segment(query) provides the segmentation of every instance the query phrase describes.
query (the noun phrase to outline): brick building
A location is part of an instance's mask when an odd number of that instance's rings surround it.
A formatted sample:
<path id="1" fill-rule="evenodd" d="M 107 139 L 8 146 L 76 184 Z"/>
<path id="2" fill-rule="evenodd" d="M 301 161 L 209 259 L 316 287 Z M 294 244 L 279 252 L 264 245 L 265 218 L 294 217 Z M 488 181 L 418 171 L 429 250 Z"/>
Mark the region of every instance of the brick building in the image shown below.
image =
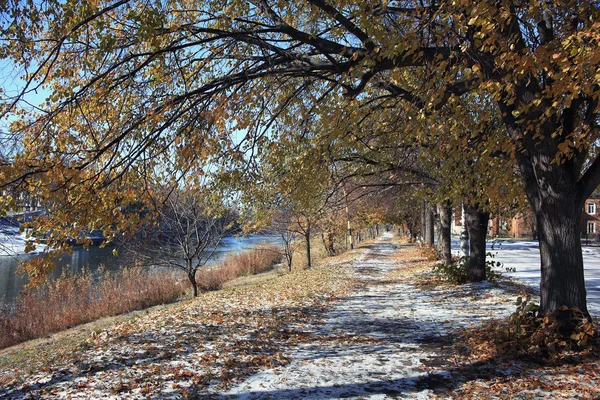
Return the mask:
<path id="1" fill-rule="evenodd" d="M 597 189 L 586 201 L 584 207 L 581 220 L 581 232 L 582 236 L 591 239 L 600 239 L 600 193 Z"/>
<path id="2" fill-rule="evenodd" d="M 507 218 L 501 216 L 491 216 L 489 223 L 488 232 L 489 236 L 498 237 L 529 238 L 535 238 L 535 225 L 531 211 L 528 210 L 513 217 Z M 586 201 L 582 210 L 581 227 L 581 237 L 587 239 L 600 241 L 600 190 L 596 190 Z M 452 233 L 458 235 L 462 229 L 462 213 L 460 208 L 455 208 L 454 217 L 452 223 Z"/>
<path id="3" fill-rule="evenodd" d="M 524 213 L 521 213 L 511 218 L 500 216 L 502 215 L 491 216 L 488 227 L 488 234 L 493 237 L 535 238 L 533 219 L 529 210 Z M 452 221 L 452 234 L 459 235 L 462 229 L 462 208 L 454 208 L 454 217 Z"/>

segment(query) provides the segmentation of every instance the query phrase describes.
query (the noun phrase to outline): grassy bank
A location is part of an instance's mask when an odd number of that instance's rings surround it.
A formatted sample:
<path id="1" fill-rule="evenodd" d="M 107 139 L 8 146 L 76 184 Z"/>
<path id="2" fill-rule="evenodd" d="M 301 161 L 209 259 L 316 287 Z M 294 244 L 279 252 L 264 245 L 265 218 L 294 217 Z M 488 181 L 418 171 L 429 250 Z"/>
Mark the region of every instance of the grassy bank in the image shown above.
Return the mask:
<path id="1" fill-rule="evenodd" d="M 89 272 L 68 276 L 47 283 L 38 289 L 24 291 L 19 295 L 13 311 L 3 310 L 0 314 L 0 349 L 45 336 L 107 317 L 112 317 L 163 304 L 172 303 L 190 294 L 190 284 L 186 278 L 169 271 L 149 273 L 140 268 L 130 268 L 117 273 L 102 272 L 94 277 Z M 270 271 L 282 258 L 281 250 L 276 246 L 264 246 L 258 249 L 248 250 L 231 256 L 208 269 L 199 271 L 197 275 L 197 281 L 202 292 L 212 291 L 233 286 L 251 286 L 263 281 L 257 275 Z M 313 261 L 314 265 L 342 262 L 354 257 L 354 251 L 344 252 L 334 257 L 328 257 L 320 241 L 314 238 Z M 294 271 L 304 270 L 306 264 L 304 244 L 300 242 L 294 254 Z M 366 245 L 371 241 L 366 241 L 360 245 Z M 274 273 L 269 279 L 278 275 Z"/>
<path id="2" fill-rule="evenodd" d="M 214 268 L 198 271 L 196 278 L 198 285 L 200 291 L 210 291 L 222 289 L 225 283 L 243 276 L 248 276 L 255 275 L 269 271 L 282 260 L 281 250 L 276 246 L 263 246 L 259 248 L 241 252 L 228 257 Z"/>
<path id="3" fill-rule="evenodd" d="M 357 257 L 363 250 L 358 248 L 333 257 L 322 258 L 313 271 L 304 271 L 301 266 L 290 274 L 283 268 L 256 275 L 245 275 L 223 284 L 223 290 L 201 294 L 196 300 L 190 298 L 180 302 L 155 306 L 150 308 L 110 317 L 103 318 L 66 330 L 25 342 L 0 351 L 0 387 L 23 379 L 42 370 L 60 365 L 71 365 L 93 346 L 89 343 L 96 338 L 105 336 L 102 332 L 120 331 L 115 327 L 145 325 L 136 321 L 149 320 L 155 321 L 160 316 L 176 314 L 184 310 L 208 312 L 215 300 L 223 298 L 226 304 L 248 307 L 257 302 L 262 306 L 269 303 L 262 293 L 266 290 L 282 301 L 291 298 L 298 300 L 299 291 L 311 297 L 322 298 L 314 285 L 319 280 L 326 291 L 334 290 L 336 286 L 330 279 L 337 282 L 346 281 L 345 275 L 339 268 L 343 264 Z M 244 293 L 248 295 L 235 302 L 228 300 L 232 295 L 236 297 Z M 261 325 L 268 315 L 259 314 Z M 330 278 L 324 279 L 320 278 L 325 273 Z M 254 315 L 245 311 L 239 315 Z M 199 323 L 196 317 L 187 319 Z M 331 266 L 325 269 L 317 267 L 325 265 Z M 294 323 L 298 323 L 298 318 L 293 316 Z M 198 338 L 198 343 L 203 343 L 202 338 Z M 111 332 L 107 337 L 113 337 Z"/>
<path id="4" fill-rule="evenodd" d="M 11 346 L 18 343 L 40 337 L 106 316 L 115 315 L 149 307 L 154 305 L 172 302 L 178 299 L 186 290 L 185 282 L 172 272 L 156 273 L 149 273 L 139 268 L 127 268 L 117 273 L 102 271 L 95 278 L 89 270 L 73 275 L 63 275 L 59 279 L 47 282 L 38 288 L 24 290 L 18 296 L 13 310 L 5 310 L 0 317 L 0 348 Z"/>
<path id="5" fill-rule="evenodd" d="M 154 272 L 150 273 L 139 267 L 124 269 L 118 272 L 100 271 L 93 275 L 89 270 L 73 275 L 64 275 L 59 279 L 47 282 L 39 288 L 26 290 L 20 293 L 12 310 L 5 309 L 0 315 L 0 348 L 5 348 L 29 340 L 41 337 L 107 316 L 113 316 L 162 304 L 171 303 L 183 297 L 190 287 L 187 279 L 171 271 Z M 229 257 L 209 270 L 198 271 L 197 280 L 201 291 L 209 291 L 221 289 L 225 283 L 240 277 L 259 274 L 270 270 L 281 258 L 278 248 L 273 246 L 246 251 Z"/>

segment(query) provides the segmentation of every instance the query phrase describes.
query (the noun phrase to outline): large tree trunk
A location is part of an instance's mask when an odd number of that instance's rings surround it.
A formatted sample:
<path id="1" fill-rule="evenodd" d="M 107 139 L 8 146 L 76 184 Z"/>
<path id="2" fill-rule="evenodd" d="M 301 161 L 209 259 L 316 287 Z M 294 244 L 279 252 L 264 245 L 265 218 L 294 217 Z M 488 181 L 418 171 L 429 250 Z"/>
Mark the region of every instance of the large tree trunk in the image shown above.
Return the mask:
<path id="1" fill-rule="evenodd" d="M 541 300 L 541 312 L 544 314 L 551 311 L 555 311 L 564 305 L 571 307 L 575 306 L 587 313 L 586 294 L 580 236 L 581 208 L 573 205 L 569 195 L 565 195 L 565 201 L 552 207 L 539 207 L 536 211 L 537 229 L 539 236 L 539 241 L 541 261 L 541 282 L 540 286 Z"/>
<path id="2" fill-rule="evenodd" d="M 444 264 L 448 265 L 452 263 L 451 245 L 451 207 L 445 202 L 440 204 L 439 209 L 439 233 L 440 231 L 439 242 L 440 252 L 441 252 Z"/>
<path id="3" fill-rule="evenodd" d="M 425 211 L 425 244 L 433 248 L 434 244 L 434 220 L 432 210 L 426 202 Z"/>
<path id="4" fill-rule="evenodd" d="M 467 277 L 468 281 L 473 282 L 482 281 L 486 279 L 486 270 L 485 266 L 486 258 L 486 237 L 489 220 L 489 212 L 482 211 L 479 207 L 468 204 L 464 206 L 465 216 L 465 221 L 468 231 L 470 242 L 470 255 L 468 260 L 467 273 Z"/>
<path id="5" fill-rule="evenodd" d="M 586 293 L 580 235 L 581 212 L 586 199 L 597 185 L 590 176 L 591 183 L 584 185 L 579 180 L 579 173 L 572 160 L 567 160 L 561 163 L 553 162 L 557 149 L 549 140 L 538 143 L 529 143 L 527 152 L 517 152 L 517 162 L 522 180 L 533 211 L 539 243 L 541 264 L 540 299 L 540 313 L 557 312 L 561 306 L 576 307 L 587 313 Z"/>
<path id="6" fill-rule="evenodd" d="M 576 307 L 588 314 L 580 234 L 581 212 L 587 196 L 581 194 L 575 180 L 566 179 L 569 174 L 564 165 L 549 165 L 543 170 L 545 174 L 532 174 L 531 166 L 526 164 L 521 167 L 521 174 L 532 208 L 535 219 L 539 243 L 541 263 L 540 302 L 540 314 L 558 311 L 561 306 Z M 541 178 L 545 178 L 546 186 L 534 184 Z"/>

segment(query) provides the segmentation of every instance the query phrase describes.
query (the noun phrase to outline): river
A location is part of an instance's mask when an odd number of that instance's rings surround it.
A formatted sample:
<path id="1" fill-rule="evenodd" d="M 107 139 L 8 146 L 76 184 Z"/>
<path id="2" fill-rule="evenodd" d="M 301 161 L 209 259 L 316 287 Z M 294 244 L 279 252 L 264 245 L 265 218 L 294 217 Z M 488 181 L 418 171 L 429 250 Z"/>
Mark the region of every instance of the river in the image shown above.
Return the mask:
<path id="1" fill-rule="evenodd" d="M 65 254 L 56 261 L 56 268 L 49 273 L 49 279 L 55 279 L 63 273 L 76 273 L 86 269 L 95 271 L 102 265 L 106 270 L 117 271 L 125 266 L 125 258 L 113 255 L 113 247 L 107 246 L 103 248 L 92 246 L 87 250 L 80 246 L 75 246 L 72 255 Z M 7 304 L 13 304 L 18 294 L 28 282 L 27 276 L 16 273 L 20 261 L 26 261 L 36 255 L 19 255 L 15 256 L 0 256 L 0 302 Z M 229 254 L 236 253 L 246 249 L 252 249 L 264 244 L 279 244 L 280 240 L 277 236 L 253 235 L 245 237 L 225 237 L 211 258 L 213 262 L 224 258 Z"/>

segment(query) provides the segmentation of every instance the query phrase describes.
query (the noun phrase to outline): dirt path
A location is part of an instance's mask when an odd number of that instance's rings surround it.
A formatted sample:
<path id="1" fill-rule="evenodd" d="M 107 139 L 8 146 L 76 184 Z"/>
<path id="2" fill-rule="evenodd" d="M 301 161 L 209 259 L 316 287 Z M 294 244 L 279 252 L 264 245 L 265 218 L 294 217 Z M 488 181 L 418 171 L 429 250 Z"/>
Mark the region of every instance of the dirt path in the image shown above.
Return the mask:
<path id="1" fill-rule="evenodd" d="M 349 337 L 346 343 L 319 341 L 299 345 L 290 355 L 291 363 L 282 367 L 261 372 L 250 377 L 225 394 L 241 399 L 288 399 L 292 398 L 313 399 L 361 398 L 430 398 L 449 390 L 449 366 L 445 360 L 447 336 L 455 328 L 481 322 L 493 313 L 502 315 L 509 312 L 508 299 L 499 301 L 502 290 L 491 288 L 489 284 L 465 285 L 459 288 L 422 290 L 412 284 L 394 278 L 393 273 L 404 265 L 397 260 L 401 249 L 393 244 L 391 235 L 386 234 L 353 265 L 353 274 L 360 280 L 362 288 L 352 295 L 340 300 L 319 325 L 311 326 L 311 332 L 317 338 L 342 333 Z"/>

